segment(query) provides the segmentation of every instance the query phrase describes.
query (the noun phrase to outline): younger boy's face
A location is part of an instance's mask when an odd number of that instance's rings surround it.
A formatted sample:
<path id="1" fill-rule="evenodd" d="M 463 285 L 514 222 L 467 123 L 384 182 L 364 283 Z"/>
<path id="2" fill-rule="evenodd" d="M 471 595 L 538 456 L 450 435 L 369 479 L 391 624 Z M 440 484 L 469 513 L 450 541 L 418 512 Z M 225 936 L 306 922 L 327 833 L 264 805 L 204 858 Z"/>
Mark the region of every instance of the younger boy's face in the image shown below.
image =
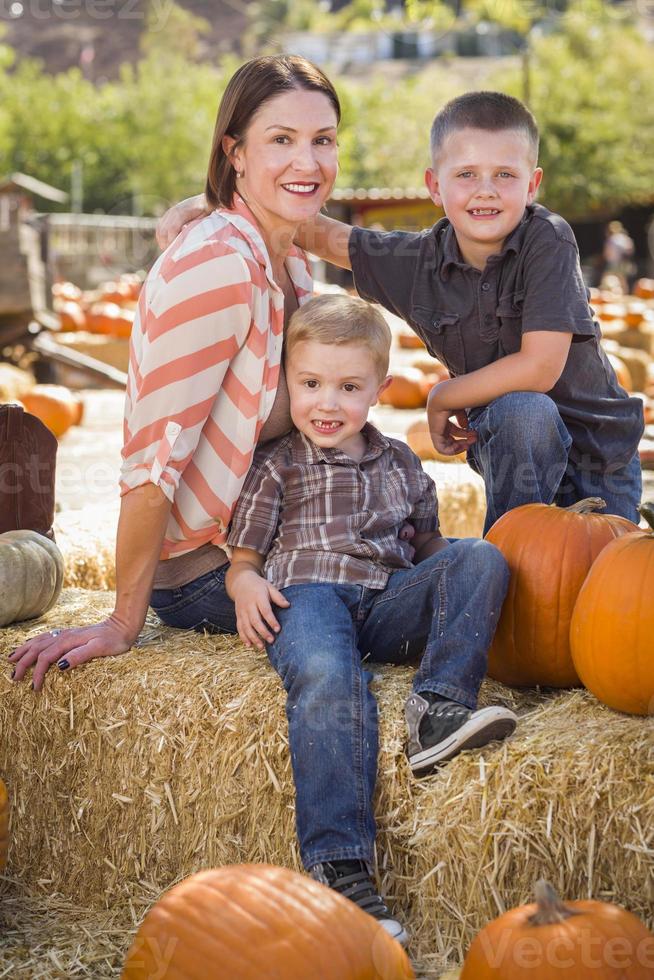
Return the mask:
<path id="1" fill-rule="evenodd" d="M 534 167 L 533 152 L 526 134 L 519 130 L 490 131 L 466 128 L 449 134 L 433 167 L 427 170 L 425 180 L 433 201 L 443 208 L 454 229 L 463 258 L 474 267 L 483 268 L 489 255 L 498 253 L 507 237 L 520 222 L 527 204 L 532 203 L 542 178 L 542 169 Z"/>
<path id="2" fill-rule="evenodd" d="M 296 428 L 320 448 L 336 448 L 353 457 L 360 457 L 364 441 L 360 432 L 367 420 L 369 410 L 390 382 L 390 378 L 380 379 L 376 365 L 368 348 L 360 344 L 330 345 L 308 340 L 297 343 L 292 349 L 286 360 L 286 375 L 290 398 L 291 417 Z"/>

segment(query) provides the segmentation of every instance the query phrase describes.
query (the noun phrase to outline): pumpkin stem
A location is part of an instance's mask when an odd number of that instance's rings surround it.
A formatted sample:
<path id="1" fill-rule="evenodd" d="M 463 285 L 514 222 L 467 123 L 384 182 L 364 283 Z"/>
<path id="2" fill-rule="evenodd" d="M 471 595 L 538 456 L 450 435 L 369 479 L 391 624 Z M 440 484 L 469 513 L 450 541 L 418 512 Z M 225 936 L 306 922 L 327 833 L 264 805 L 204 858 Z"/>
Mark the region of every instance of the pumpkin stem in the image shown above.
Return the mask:
<path id="1" fill-rule="evenodd" d="M 648 524 L 652 531 L 654 531 L 654 503 L 646 502 L 641 505 L 639 512 Z"/>
<path id="2" fill-rule="evenodd" d="M 542 878 L 536 883 L 534 891 L 537 905 L 537 911 L 529 917 L 528 921 L 530 925 L 538 926 L 556 924 L 580 913 L 566 905 L 561 901 L 552 886 Z"/>
<path id="3" fill-rule="evenodd" d="M 564 509 L 570 512 L 585 514 L 597 510 L 601 510 L 605 509 L 607 505 L 603 499 L 598 497 L 590 497 L 577 502 L 570 506 Z"/>

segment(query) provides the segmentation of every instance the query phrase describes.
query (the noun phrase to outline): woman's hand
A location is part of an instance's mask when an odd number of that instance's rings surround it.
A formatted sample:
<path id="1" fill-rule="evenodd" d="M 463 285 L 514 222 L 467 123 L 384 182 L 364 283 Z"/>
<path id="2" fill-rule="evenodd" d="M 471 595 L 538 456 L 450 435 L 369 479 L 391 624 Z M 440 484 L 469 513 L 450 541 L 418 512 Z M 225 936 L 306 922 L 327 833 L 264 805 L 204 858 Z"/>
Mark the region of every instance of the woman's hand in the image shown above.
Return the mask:
<path id="1" fill-rule="evenodd" d="M 46 672 L 55 662 L 61 671 L 76 667 L 98 657 L 114 656 L 127 652 L 137 638 L 128 632 L 125 627 L 111 616 L 99 624 L 77 628 L 55 630 L 33 637 L 20 646 L 9 655 L 9 662 L 15 667 L 11 678 L 17 681 L 22 680 L 29 669 L 33 667 L 32 686 L 35 691 L 39 691 L 43 685 Z"/>
<path id="2" fill-rule="evenodd" d="M 231 589 L 235 605 L 239 636 L 244 644 L 263 650 L 264 642 L 271 643 L 275 640 L 273 633 L 278 633 L 281 628 L 273 612 L 272 603 L 286 609 L 290 604 L 280 591 L 255 571 L 242 571 Z"/>
<path id="3" fill-rule="evenodd" d="M 190 198 L 185 199 L 169 208 L 159 220 L 156 229 L 156 237 L 158 245 L 162 251 L 175 239 L 184 226 L 188 222 L 212 212 L 208 209 L 204 193 Z"/>

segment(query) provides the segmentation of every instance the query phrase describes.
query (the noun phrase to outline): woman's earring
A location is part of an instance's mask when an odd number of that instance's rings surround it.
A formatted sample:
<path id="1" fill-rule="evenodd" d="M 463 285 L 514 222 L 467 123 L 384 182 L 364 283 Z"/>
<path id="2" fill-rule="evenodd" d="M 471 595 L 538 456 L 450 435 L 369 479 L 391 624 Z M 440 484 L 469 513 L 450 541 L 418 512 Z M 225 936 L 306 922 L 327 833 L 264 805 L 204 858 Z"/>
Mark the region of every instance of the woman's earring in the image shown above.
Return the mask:
<path id="1" fill-rule="evenodd" d="M 240 179 L 241 178 L 244 176 L 244 172 L 242 171 L 236 171 L 236 177 Z"/>

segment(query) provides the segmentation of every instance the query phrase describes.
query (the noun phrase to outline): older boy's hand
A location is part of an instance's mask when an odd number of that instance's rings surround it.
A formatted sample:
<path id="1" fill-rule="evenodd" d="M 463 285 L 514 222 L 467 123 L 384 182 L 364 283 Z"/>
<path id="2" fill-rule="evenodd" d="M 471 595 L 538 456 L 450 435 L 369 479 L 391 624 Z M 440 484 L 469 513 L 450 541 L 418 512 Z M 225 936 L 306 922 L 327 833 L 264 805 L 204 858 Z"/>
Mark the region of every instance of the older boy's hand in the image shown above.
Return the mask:
<path id="1" fill-rule="evenodd" d="M 156 237 L 159 247 L 162 251 L 168 247 L 187 223 L 210 212 L 204 194 L 200 194 L 182 201 L 168 209 L 158 221 L 156 229 Z"/>
<path id="2" fill-rule="evenodd" d="M 428 406 L 427 413 L 431 439 L 436 450 L 445 455 L 457 455 L 468 449 L 478 439 L 475 431 L 468 428 L 467 416 L 464 410 L 459 410 L 453 413 L 449 410 L 437 410 Z M 457 425 L 451 421 L 452 414 L 456 420 Z"/>
<path id="3" fill-rule="evenodd" d="M 242 572 L 232 590 L 236 613 L 238 634 L 244 644 L 262 650 L 265 642 L 272 643 L 275 635 L 281 628 L 273 612 L 272 603 L 283 608 L 287 608 L 290 604 L 280 591 L 265 579 L 255 572 Z"/>

